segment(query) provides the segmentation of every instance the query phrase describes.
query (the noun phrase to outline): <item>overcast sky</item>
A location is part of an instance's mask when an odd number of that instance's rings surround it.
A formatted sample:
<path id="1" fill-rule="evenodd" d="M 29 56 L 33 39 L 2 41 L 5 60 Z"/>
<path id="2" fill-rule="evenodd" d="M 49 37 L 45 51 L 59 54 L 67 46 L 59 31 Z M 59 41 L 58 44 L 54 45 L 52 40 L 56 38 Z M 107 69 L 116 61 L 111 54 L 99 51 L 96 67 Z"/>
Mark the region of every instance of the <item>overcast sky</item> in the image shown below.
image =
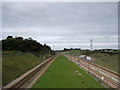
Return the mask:
<path id="1" fill-rule="evenodd" d="M 90 48 L 90 39 L 94 40 L 93 41 L 93 47 L 94 49 L 101 48 L 118 48 L 118 3 L 116 2 L 75 2 L 77 3 L 69 2 L 56 2 L 58 3 L 52 2 L 44 2 L 46 3 L 38 2 L 34 3 L 26 2 L 28 3 L 23 2 L 23 3 L 18 2 L 16 3 L 8 2 L 4 2 L 2 6 L 2 23 L 3 27 L 2 34 L 2 38 L 6 38 L 8 35 L 17 36 L 21 36 L 25 38 L 31 37 L 36 40 L 43 44 L 45 43 L 52 47 L 52 49 L 74 48 L 81 48 L 83 49 Z"/>

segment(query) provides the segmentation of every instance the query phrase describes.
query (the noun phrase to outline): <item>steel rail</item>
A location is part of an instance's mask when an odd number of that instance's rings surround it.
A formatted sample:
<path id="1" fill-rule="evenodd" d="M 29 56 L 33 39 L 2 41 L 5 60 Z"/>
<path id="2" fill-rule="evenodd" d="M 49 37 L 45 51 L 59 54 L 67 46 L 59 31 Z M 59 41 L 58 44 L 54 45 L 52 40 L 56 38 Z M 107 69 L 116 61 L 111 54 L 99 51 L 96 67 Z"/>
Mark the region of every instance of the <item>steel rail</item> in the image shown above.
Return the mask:
<path id="1" fill-rule="evenodd" d="M 44 68 L 47 64 L 51 62 L 56 56 L 51 57 L 50 59 L 47 59 L 49 60 L 45 62 L 38 67 L 33 71 L 31 72 L 23 78 L 22 79 L 18 81 L 14 84 L 9 87 L 10 89 L 15 88 L 19 88 L 23 85 L 33 76 L 39 71 Z M 4 87 L 3 88 L 4 90 Z"/>
<path id="2" fill-rule="evenodd" d="M 75 61 L 77 64 L 81 64 L 83 69 L 88 70 L 86 71 L 93 72 L 90 74 L 92 74 L 101 80 L 105 83 L 109 83 L 109 84 L 113 85 L 113 88 L 120 88 L 120 84 L 119 79 L 120 79 L 120 75 L 107 69 L 95 64 L 94 63 L 79 59 L 75 57 L 68 55 L 64 55 L 66 56 L 70 59 Z M 111 77 L 114 77 L 118 79 L 118 82 L 113 80 L 109 77 L 100 73 L 101 72 L 98 72 L 99 70 L 104 72 L 105 73 L 109 74 Z M 96 70 L 97 68 L 98 71 L 94 70 L 91 68 L 91 67 L 94 66 Z M 105 80 L 102 80 L 101 77 L 104 76 L 105 78 Z M 89 67 L 89 71 L 88 69 L 88 65 L 87 67 L 88 63 L 90 67 Z M 76 61 L 79 60 L 79 62 Z M 83 62 L 84 62 L 84 63 L 83 64 Z"/>

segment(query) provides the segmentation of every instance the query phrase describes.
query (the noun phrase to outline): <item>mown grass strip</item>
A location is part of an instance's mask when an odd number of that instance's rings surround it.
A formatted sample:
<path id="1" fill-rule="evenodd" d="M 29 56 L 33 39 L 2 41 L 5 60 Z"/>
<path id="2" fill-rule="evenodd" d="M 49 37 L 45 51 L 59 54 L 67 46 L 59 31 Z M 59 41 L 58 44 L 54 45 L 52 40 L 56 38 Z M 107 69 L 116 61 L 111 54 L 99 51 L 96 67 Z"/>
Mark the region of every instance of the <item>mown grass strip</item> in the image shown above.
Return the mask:
<path id="1" fill-rule="evenodd" d="M 56 59 L 49 68 L 48 70 L 41 78 L 33 88 L 105 88 L 95 80 L 90 75 L 70 61 L 64 56 L 58 56 Z"/>

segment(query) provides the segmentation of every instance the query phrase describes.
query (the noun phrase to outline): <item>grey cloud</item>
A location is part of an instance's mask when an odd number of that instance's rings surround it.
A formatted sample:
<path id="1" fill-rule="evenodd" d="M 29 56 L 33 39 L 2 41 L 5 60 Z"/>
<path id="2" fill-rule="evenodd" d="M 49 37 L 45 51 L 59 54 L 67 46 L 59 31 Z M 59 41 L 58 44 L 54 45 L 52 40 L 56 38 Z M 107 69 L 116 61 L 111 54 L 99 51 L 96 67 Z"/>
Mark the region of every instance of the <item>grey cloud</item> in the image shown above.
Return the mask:
<path id="1" fill-rule="evenodd" d="M 118 28 L 117 19 L 118 21 L 118 16 L 117 7 L 118 9 L 117 3 L 109 2 L 90 2 L 82 3 L 84 2 L 70 3 L 71 2 L 65 3 L 64 2 L 58 3 L 41 3 L 43 2 L 37 3 L 22 3 L 18 2 L 20 3 L 3 3 L 2 9 L 3 9 L 2 13 L 3 17 L 3 37 L 4 39 L 7 35 L 11 35 L 15 36 L 18 35 L 26 37 L 30 36 L 36 38 L 41 43 L 47 43 L 53 45 L 55 49 L 64 48 L 64 45 L 64 44 L 60 46 L 57 44 L 62 43 L 76 43 L 76 42 L 81 43 L 88 43 L 90 39 L 93 39 L 97 44 L 98 42 L 103 43 L 107 42 L 110 43 L 115 43 L 117 42 L 117 38 L 113 38 L 109 36 L 117 36 L 118 31 L 117 26 Z M 65 45 L 67 47 L 77 47 L 79 45 L 71 45 Z M 99 36 L 101 36 L 104 38 L 99 38 Z M 86 46 L 81 46 L 88 48 Z M 112 48 L 114 47 L 113 45 Z"/>

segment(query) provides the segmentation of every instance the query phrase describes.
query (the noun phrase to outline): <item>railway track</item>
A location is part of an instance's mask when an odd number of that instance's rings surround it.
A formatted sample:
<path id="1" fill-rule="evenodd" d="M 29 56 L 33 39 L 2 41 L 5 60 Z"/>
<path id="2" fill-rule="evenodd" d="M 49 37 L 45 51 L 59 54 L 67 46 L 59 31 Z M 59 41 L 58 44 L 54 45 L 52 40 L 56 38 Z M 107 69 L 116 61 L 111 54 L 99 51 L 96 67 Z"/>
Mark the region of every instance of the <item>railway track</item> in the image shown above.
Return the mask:
<path id="1" fill-rule="evenodd" d="M 17 88 L 29 88 L 36 82 L 35 80 L 36 76 L 38 78 L 44 73 L 45 69 L 46 71 L 47 69 L 51 63 L 52 63 L 56 56 L 54 56 L 50 58 L 42 63 L 31 70 L 17 79 L 7 85 L 2 88 L 5 89 L 10 88 L 8 89 Z M 35 82 L 33 82 L 34 80 Z M 31 84 L 32 82 L 33 84 Z M 38 76 L 39 74 L 39 77 Z"/>
<path id="2" fill-rule="evenodd" d="M 68 59 L 72 61 L 78 65 L 82 68 L 89 72 L 90 73 L 94 76 L 98 78 L 99 78 L 99 80 L 105 83 L 111 87 L 114 88 L 120 88 L 120 74 L 114 72 L 108 69 L 93 63 L 89 61 L 83 60 L 80 59 L 72 56 L 66 55 L 65 55 Z"/>

